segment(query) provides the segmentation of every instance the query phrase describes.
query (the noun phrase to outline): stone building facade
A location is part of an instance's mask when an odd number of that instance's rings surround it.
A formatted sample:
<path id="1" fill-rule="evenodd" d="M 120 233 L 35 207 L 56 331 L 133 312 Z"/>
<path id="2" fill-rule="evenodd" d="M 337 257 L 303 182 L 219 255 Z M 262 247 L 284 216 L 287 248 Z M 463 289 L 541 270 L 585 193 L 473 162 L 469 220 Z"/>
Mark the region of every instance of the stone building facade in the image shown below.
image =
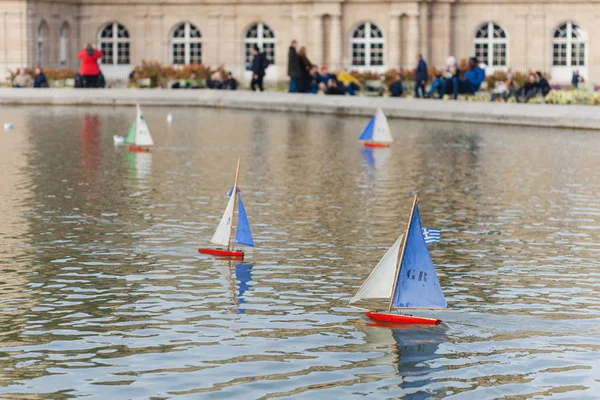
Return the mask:
<path id="1" fill-rule="evenodd" d="M 97 43 L 104 51 L 103 69 L 108 78 L 125 78 L 133 67 L 143 60 L 159 61 L 164 64 L 199 62 L 212 66 L 223 66 L 239 76 L 245 76 L 249 50 L 255 43 L 265 50 L 273 65 L 268 68 L 267 79 L 283 81 L 286 77 L 287 50 L 292 38 L 305 45 L 311 62 L 337 70 L 346 69 L 378 72 L 400 67 L 414 68 L 416 54 L 422 53 L 431 65 L 442 67 L 448 54 L 460 59 L 476 54 L 490 69 L 539 70 L 549 72 L 553 82 L 568 82 L 575 68 L 588 80 L 600 79 L 600 53 L 593 52 L 594 46 L 600 47 L 600 27 L 593 23 L 600 15 L 600 2 L 595 0 L 579 1 L 530 0 L 519 2 L 495 0 L 411 0 L 385 2 L 380 0 L 311 1 L 307 0 L 198 0 L 0 0 L 0 67 L 6 72 L 20 66 L 78 67 L 77 52 L 88 42 Z"/>

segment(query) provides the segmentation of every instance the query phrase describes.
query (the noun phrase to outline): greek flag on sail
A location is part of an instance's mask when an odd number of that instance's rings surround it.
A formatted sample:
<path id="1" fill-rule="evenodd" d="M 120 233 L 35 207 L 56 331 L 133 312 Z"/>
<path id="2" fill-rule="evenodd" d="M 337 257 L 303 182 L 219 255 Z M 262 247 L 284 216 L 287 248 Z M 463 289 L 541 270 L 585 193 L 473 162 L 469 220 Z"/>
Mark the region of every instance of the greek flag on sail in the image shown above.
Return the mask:
<path id="1" fill-rule="evenodd" d="M 423 231 L 423 236 L 426 244 L 428 245 L 435 244 L 439 244 L 440 242 L 441 233 L 441 229 L 435 228 L 425 227 L 421 230 Z"/>

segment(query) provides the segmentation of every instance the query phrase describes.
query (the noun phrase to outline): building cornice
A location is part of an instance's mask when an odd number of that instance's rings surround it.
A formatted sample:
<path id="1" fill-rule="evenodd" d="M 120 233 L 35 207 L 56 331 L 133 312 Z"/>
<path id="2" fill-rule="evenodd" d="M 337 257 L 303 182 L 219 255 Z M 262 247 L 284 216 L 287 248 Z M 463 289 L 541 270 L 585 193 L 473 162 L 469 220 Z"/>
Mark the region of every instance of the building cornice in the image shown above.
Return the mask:
<path id="1" fill-rule="evenodd" d="M 327 0 L 323 1 L 317 0 L 22 0 L 23 4 L 31 5 L 48 3 L 55 4 L 90 6 L 118 6 L 123 5 L 132 6 L 166 6 L 189 5 L 228 5 L 232 6 L 241 5 L 273 5 L 316 4 L 334 4 L 349 3 L 358 4 L 362 3 L 367 4 L 376 3 L 381 4 L 383 0 Z M 498 5 L 498 3 L 519 5 L 528 4 L 534 5 L 555 4 L 600 4 L 600 0 L 505 0 L 501 1 L 497 0 L 393 0 L 388 3 L 401 3 L 458 4 L 491 4 Z M 14 0 L 0 0 L 0 4 L 7 2 L 14 2 Z"/>

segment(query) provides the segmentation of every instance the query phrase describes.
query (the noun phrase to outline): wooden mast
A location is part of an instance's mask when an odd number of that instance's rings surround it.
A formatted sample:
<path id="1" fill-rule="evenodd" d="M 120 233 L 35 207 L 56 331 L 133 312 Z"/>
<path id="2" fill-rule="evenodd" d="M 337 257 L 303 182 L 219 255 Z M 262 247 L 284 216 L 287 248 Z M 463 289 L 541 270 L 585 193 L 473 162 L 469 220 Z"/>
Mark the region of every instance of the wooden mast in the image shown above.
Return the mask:
<path id="1" fill-rule="evenodd" d="M 232 220 L 230 226 L 229 238 L 227 250 L 230 251 L 231 249 L 231 240 L 233 225 L 233 218 L 234 216 L 237 203 L 237 189 L 239 173 L 241 158 L 238 158 L 235 178 L 234 185 L 232 191 L 232 196 L 234 196 L 233 210 L 231 216 Z"/>
<path id="2" fill-rule="evenodd" d="M 414 198 L 410 214 L 405 232 L 405 236 L 403 242 L 401 252 L 397 262 L 396 271 L 394 278 L 392 291 L 391 293 L 390 300 L 388 308 L 388 313 L 390 313 L 393 307 L 393 302 L 401 267 L 405 251 L 406 245 L 413 216 L 415 208 L 417 204 L 417 195 L 415 195 Z"/>

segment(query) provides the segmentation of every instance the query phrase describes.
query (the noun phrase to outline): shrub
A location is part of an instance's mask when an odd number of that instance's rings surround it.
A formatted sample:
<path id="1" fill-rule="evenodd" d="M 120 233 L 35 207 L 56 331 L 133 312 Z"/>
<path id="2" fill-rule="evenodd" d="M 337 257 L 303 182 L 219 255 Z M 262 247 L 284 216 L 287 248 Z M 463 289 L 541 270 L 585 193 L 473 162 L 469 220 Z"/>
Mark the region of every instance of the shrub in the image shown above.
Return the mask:
<path id="1" fill-rule="evenodd" d="M 146 61 L 142 61 L 142 65 L 136 66 L 130 78 L 133 80 L 149 78 L 151 81 L 151 87 L 156 87 L 163 83 L 164 80 L 177 80 L 189 78 L 192 73 L 196 73 L 198 79 L 207 79 L 215 72 L 220 72 L 223 78 L 225 76 L 226 72 L 222 66 L 212 70 L 211 67 L 201 64 L 178 65 L 168 66 L 164 66 L 157 62 Z"/>

